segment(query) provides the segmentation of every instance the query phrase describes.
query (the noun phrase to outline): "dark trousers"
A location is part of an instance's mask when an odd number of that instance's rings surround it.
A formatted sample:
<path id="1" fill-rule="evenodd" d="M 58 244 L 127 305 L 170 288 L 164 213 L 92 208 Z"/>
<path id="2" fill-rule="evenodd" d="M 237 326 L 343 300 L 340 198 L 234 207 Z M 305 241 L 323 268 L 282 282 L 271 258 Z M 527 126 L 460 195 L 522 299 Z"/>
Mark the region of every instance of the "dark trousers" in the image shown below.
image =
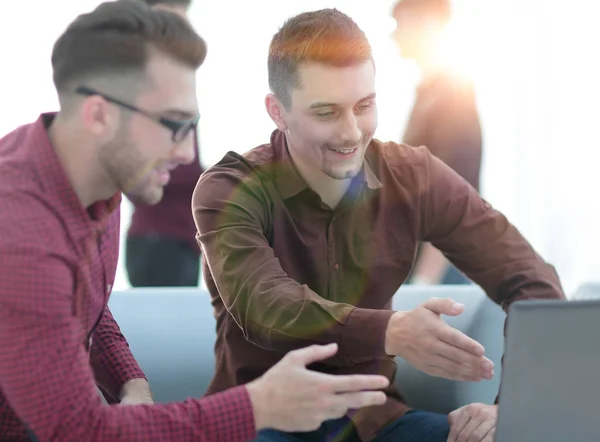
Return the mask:
<path id="1" fill-rule="evenodd" d="M 447 442 L 450 429 L 447 416 L 445 415 L 418 410 L 414 410 L 407 413 L 385 427 L 378 433 L 373 442 Z M 304 433 L 287 433 L 269 429 L 260 431 L 254 442 L 360 442 L 352 423 L 347 417 L 325 422 L 318 430 Z"/>
<path id="2" fill-rule="evenodd" d="M 198 286 L 200 258 L 198 251 L 193 249 L 188 242 L 182 240 L 150 236 L 145 237 L 127 237 L 126 242 L 126 267 L 130 283 L 134 287 L 193 287 Z"/>
<path id="3" fill-rule="evenodd" d="M 30 442 L 39 442 L 39 440 L 35 434 L 29 429 L 27 429 L 27 432 Z"/>

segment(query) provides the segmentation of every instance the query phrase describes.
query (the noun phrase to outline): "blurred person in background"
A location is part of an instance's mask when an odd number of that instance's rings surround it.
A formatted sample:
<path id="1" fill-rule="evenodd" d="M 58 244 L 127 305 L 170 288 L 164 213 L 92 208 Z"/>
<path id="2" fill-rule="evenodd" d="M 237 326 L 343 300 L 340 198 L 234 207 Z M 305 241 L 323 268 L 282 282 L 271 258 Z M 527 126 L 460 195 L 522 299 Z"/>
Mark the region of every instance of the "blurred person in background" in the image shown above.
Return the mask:
<path id="1" fill-rule="evenodd" d="M 394 38 L 402 57 L 415 63 L 421 73 L 421 80 L 416 93 L 416 99 L 402 141 L 411 146 L 426 146 L 431 153 L 443 161 L 479 191 L 482 150 L 482 135 L 474 91 L 471 81 L 453 70 L 441 60 L 440 44 L 451 16 L 451 0 L 400 0 L 393 9 L 393 16 L 396 22 Z M 441 252 L 429 243 L 422 243 L 419 249 L 414 269 L 409 279 L 410 284 L 462 284 L 469 283 L 468 279 L 447 260 Z"/>
<path id="2" fill-rule="evenodd" d="M 198 286 L 201 252 L 195 238 L 196 229 L 191 211 L 191 201 L 193 190 L 203 170 L 199 159 L 198 134 L 194 132 L 194 141 L 196 145 L 194 161 L 179 167 L 171 172 L 170 180 L 164 188 L 163 200 L 153 206 L 133 201 L 133 211 L 130 225 L 126 236 L 125 265 L 131 285 L 135 287 L 159 287 Z M 142 0 L 148 5 L 179 14 L 186 18 L 192 0 Z"/>

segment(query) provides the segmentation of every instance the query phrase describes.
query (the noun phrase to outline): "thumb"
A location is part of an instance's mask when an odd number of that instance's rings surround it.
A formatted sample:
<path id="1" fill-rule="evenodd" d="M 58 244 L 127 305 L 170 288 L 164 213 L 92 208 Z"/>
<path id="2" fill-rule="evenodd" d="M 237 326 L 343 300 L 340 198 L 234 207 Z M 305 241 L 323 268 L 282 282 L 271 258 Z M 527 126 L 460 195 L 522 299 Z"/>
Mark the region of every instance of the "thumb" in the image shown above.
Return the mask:
<path id="1" fill-rule="evenodd" d="M 288 355 L 289 359 L 292 359 L 294 363 L 301 364 L 305 366 L 317 361 L 329 358 L 337 352 L 338 346 L 335 342 L 327 345 L 314 345 L 289 352 Z"/>
<path id="2" fill-rule="evenodd" d="M 442 299 L 433 297 L 427 300 L 422 306 L 439 315 L 456 316 L 460 314 L 464 311 L 464 305 L 456 302 L 454 300 L 447 298 Z"/>

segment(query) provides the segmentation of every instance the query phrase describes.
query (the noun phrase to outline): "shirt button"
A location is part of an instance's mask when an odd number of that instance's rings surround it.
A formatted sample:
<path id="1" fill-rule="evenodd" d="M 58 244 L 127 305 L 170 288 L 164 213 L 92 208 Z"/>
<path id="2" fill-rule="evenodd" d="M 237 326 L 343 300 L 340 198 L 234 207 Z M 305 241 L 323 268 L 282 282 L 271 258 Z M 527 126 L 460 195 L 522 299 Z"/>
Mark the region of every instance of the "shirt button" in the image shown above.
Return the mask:
<path id="1" fill-rule="evenodd" d="M 337 271 L 339 268 L 339 264 L 337 263 L 335 263 L 333 267 L 335 268 L 333 269 Z"/>

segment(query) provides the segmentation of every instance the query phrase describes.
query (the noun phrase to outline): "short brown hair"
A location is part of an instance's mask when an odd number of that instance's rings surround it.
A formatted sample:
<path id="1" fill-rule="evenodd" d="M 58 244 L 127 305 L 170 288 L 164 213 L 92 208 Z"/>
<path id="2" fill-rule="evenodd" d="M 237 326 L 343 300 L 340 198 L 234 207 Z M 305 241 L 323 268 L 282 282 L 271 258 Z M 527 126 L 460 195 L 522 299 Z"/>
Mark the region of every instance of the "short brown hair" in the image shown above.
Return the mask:
<path id="1" fill-rule="evenodd" d="M 202 64 L 206 56 L 206 44 L 186 20 L 176 14 L 161 10 L 157 10 L 138 0 L 117 0 L 103 3 L 90 13 L 81 15 L 73 21 L 55 43 L 52 54 L 53 80 L 59 95 L 71 92 L 81 81 L 109 76 L 123 76 L 130 73 L 144 74 L 152 50 L 157 50 L 195 69 Z"/>
<path id="2" fill-rule="evenodd" d="M 316 62 L 338 67 L 345 67 L 365 62 L 372 59 L 371 47 L 365 34 L 350 17 L 336 9 L 324 9 L 316 11 L 302 13 L 287 20 L 273 38 L 270 45 L 268 59 L 268 69 L 269 85 L 272 92 L 283 104 L 288 109 L 291 104 L 291 89 L 300 87 L 298 68 L 300 64 L 308 62 Z"/>

